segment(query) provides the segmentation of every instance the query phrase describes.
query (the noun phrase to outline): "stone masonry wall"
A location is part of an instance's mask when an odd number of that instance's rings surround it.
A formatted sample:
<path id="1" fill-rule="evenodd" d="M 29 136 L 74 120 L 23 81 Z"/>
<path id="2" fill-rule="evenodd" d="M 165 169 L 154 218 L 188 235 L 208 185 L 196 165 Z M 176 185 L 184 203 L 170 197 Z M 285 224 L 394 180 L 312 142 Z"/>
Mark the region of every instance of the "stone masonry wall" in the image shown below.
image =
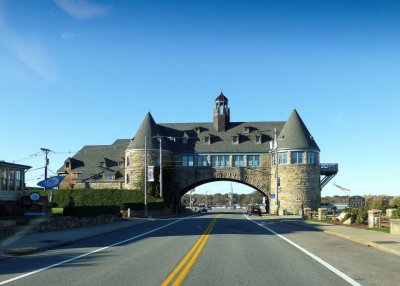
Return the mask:
<path id="1" fill-rule="evenodd" d="M 180 195 L 182 195 L 191 188 L 210 181 L 215 181 L 219 179 L 230 180 L 238 182 L 242 182 L 255 188 L 262 192 L 269 197 L 270 191 L 270 175 L 271 171 L 270 156 L 269 154 L 263 154 L 260 159 L 261 163 L 261 167 L 227 167 L 215 168 L 210 166 L 204 167 L 194 167 L 196 166 L 184 167 L 180 166 L 176 168 L 173 174 L 173 179 L 175 186 L 181 191 Z M 180 161 L 180 156 L 174 156 L 173 160 L 176 162 Z"/>
<path id="2" fill-rule="evenodd" d="M 125 167 L 125 183 L 128 174 L 130 177 L 130 182 L 125 184 L 125 189 L 134 189 L 139 188 L 142 180 L 144 180 L 144 164 L 145 160 L 144 151 L 140 150 L 128 150 L 126 153 L 126 162 L 129 156 L 130 165 Z M 152 150 L 148 150 L 147 155 L 147 165 L 159 166 L 159 151 Z M 166 152 L 162 152 L 163 160 L 163 166 L 166 166 L 171 159 L 171 155 Z"/>
<path id="3" fill-rule="evenodd" d="M 300 213 L 301 205 L 302 203 L 304 208 L 310 208 L 315 211 L 320 205 L 321 192 L 320 189 L 320 169 L 319 165 L 293 164 L 294 165 L 289 164 L 287 165 L 279 165 L 278 173 L 280 180 L 280 184 L 278 196 L 280 203 L 280 214 L 282 214 L 284 210 L 296 214 Z M 272 193 L 276 194 L 276 170 L 274 165 L 272 169 L 271 183 Z M 271 212 L 276 212 L 276 199 L 270 200 L 270 206 Z"/>

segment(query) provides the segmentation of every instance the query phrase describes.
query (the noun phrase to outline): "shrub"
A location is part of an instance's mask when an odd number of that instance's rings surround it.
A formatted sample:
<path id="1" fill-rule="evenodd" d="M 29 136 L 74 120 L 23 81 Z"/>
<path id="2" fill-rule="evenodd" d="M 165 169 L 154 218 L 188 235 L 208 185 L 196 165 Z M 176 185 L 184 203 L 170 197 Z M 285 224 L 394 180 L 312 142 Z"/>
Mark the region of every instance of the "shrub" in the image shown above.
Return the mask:
<path id="1" fill-rule="evenodd" d="M 398 219 L 400 219 L 400 208 L 397 208 L 393 213 L 393 218 Z"/>
<path id="2" fill-rule="evenodd" d="M 393 208 L 397 208 L 400 207 L 400 196 L 395 196 L 397 197 L 394 197 L 390 200 L 389 205 L 389 206 Z"/>
<path id="3" fill-rule="evenodd" d="M 144 199 L 144 192 L 137 190 L 130 190 L 108 189 L 60 189 L 56 190 L 42 190 L 38 191 L 41 196 L 48 196 L 52 192 L 53 207 L 64 207 L 71 203 L 71 197 L 74 203 L 74 206 L 96 206 L 119 205 L 130 202 L 136 203 L 143 203 Z M 147 195 L 148 202 L 159 202 L 163 200 L 150 195 Z"/>

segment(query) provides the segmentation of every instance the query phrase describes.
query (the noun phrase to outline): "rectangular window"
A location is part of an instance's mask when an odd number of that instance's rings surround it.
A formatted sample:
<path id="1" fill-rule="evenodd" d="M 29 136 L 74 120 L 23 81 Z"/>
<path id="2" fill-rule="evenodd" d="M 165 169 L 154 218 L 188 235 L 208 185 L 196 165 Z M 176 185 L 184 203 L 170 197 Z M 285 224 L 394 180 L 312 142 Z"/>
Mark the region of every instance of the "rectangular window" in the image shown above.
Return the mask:
<path id="1" fill-rule="evenodd" d="M 204 138 L 204 143 L 206 144 L 210 144 L 210 138 L 211 137 L 207 136 L 205 137 Z"/>
<path id="2" fill-rule="evenodd" d="M 197 166 L 208 166 L 208 164 L 207 155 L 198 155 L 197 158 Z"/>
<path id="3" fill-rule="evenodd" d="M 287 158 L 287 152 L 280 152 L 282 153 L 278 153 L 278 163 L 279 165 L 286 164 L 288 163 Z"/>
<path id="4" fill-rule="evenodd" d="M 130 177 L 128 173 L 126 176 L 126 181 L 128 185 L 130 182 Z"/>
<path id="5" fill-rule="evenodd" d="M 124 167 L 124 162 L 123 161 L 119 161 L 119 167 Z"/>
<path id="6" fill-rule="evenodd" d="M 194 166 L 194 156 L 192 155 L 182 155 L 182 166 Z"/>
<path id="7" fill-rule="evenodd" d="M 256 144 L 261 144 L 262 142 L 262 136 L 260 135 L 256 135 Z"/>
<path id="8" fill-rule="evenodd" d="M 229 155 L 215 155 L 211 156 L 211 163 L 213 167 L 225 167 L 230 166 L 230 159 Z"/>
<path id="9" fill-rule="evenodd" d="M 247 155 L 247 165 L 251 167 L 258 166 L 260 166 L 260 155 Z"/>
<path id="10" fill-rule="evenodd" d="M 106 167 L 106 163 L 105 162 L 101 162 L 100 166 L 105 168 Z"/>
<path id="11" fill-rule="evenodd" d="M 292 151 L 291 154 L 291 164 L 303 164 L 304 162 L 304 153 L 306 152 L 302 151 Z"/>
<path id="12" fill-rule="evenodd" d="M 11 190 L 14 190 L 15 186 L 15 170 L 10 170 L 8 174 L 9 178 L 9 188 L 7 189 Z"/>
<path id="13" fill-rule="evenodd" d="M 127 157 L 126 160 L 126 165 L 127 167 L 130 166 L 130 157 Z"/>
<path id="14" fill-rule="evenodd" d="M 65 168 L 68 169 L 70 168 L 70 162 L 65 162 Z"/>
<path id="15" fill-rule="evenodd" d="M 7 175 L 7 170 L 5 169 L 1 170 L 0 170 L 1 186 L 1 190 L 7 190 L 7 184 L 8 180 Z"/>
<path id="16" fill-rule="evenodd" d="M 317 161 L 318 155 L 316 152 L 308 152 L 307 155 L 308 159 L 307 160 L 308 164 L 313 164 L 313 165 L 317 164 L 318 160 Z"/>
<path id="17" fill-rule="evenodd" d="M 233 166 L 236 167 L 244 167 L 244 155 L 233 155 Z"/>
<path id="18" fill-rule="evenodd" d="M 16 178 L 15 182 L 16 186 L 16 190 L 22 190 L 22 184 L 21 175 L 21 171 L 19 170 L 17 171 L 16 172 Z"/>
<path id="19" fill-rule="evenodd" d="M 188 139 L 189 138 L 186 137 L 182 138 L 182 142 L 183 144 L 187 144 L 188 143 Z"/>
<path id="20" fill-rule="evenodd" d="M 112 181 L 110 180 L 114 180 L 114 175 L 112 174 L 106 174 L 105 176 L 105 180 Z"/>

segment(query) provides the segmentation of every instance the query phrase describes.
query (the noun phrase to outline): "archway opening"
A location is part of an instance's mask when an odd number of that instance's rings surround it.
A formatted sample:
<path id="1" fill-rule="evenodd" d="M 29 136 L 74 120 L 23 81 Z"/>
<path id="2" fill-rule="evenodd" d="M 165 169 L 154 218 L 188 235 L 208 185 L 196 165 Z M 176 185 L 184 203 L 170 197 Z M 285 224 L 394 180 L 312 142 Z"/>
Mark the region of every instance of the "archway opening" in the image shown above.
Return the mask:
<path id="1" fill-rule="evenodd" d="M 268 213 L 269 209 L 269 199 L 267 195 L 253 186 L 244 183 L 240 181 L 221 179 L 216 180 L 200 182 L 184 190 L 181 199 L 182 208 L 196 209 L 200 206 L 205 205 L 209 210 L 228 209 L 240 209 L 245 210 L 248 205 L 258 204 L 264 212 Z"/>

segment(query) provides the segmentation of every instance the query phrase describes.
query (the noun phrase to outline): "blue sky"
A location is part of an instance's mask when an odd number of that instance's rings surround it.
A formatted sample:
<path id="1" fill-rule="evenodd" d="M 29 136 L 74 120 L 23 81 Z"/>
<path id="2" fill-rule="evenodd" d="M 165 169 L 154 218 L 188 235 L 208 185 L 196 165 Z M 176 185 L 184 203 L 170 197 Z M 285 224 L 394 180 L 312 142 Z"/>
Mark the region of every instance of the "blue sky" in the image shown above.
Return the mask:
<path id="1" fill-rule="evenodd" d="M 396 149 L 400 138 L 399 116 L 400 100 L 400 6 L 397 1 L 239 1 L 145 1 L 13 0 L 0 0 L 0 118 L 2 125 L 0 140 L 0 159 L 30 165 L 34 169 L 43 167 L 44 157 L 38 153 L 43 146 L 57 152 L 50 155 L 50 170 L 56 172 L 66 158 L 87 144 L 111 144 L 116 138 L 132 138 L 146 113 L 150 111 L 157 122 L 212 122 L 212 108 L 222 86 L 230 104 L 232 121 L 286 121 L 292 109 L 296 108 L 321 149 L 321 161 L 339 163 L 339 173 L 331 182 L 350 188 L 355 195 L 374 194 L 400 195 L 397 173 L 400 156 Z M 28 185 L 34 185 L 43 174 L 43 169 L 27 172 Z M 321 195 L 343 194 L 330 183 Z M 231 185 L 217 186 L 214 191 L 228 192 Z M 211 186 L 203 186 L 199 191 L 210 190 Z"/>

